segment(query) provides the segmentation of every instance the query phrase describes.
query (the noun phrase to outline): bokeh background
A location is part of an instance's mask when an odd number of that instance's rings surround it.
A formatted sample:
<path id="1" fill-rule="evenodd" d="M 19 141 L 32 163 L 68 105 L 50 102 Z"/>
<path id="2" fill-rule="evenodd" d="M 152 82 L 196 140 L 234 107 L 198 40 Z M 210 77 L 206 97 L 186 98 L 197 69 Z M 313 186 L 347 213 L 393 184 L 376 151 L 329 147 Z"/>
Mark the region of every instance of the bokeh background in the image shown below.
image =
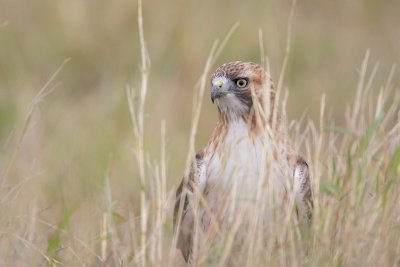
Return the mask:
<path id="1" fill-rule="evenodd" d="M 38 225 L 38 238 L 47 239 L 52 231 L 48 225 L 60 224 L 67 213 L 71 215 L 68 226 L 75 235 L 91 233 L 96 236 L 100 228 L 104 194 L 104 178 L 108 173 L 115 209 L 124 215 L 128 208 L 137 209 L 138 178 L 135 156 L 131 149 L 134 144 L 125 89 L 127 85 L 138 89 L 140 57 L 136 1 L 74 0 L 67 1 L 55 0 L 18 1 L 0 0 L 0 131 L 1 211 L 8 217 L 0 216 L 2 232 L 24 231 L 24 215 L 30 214 L 32 207 L 37 207 L 38 217 L 45 223 Z M 145 36 L 151 63 L 151 69 L 146 109 L 146 152 L 156 166 L 159 159 L 161 122 L 166 121 L 167 181 L 171 191 L 183 172 L 190 129 L 194 90 L 214 41 L 223 38 L 236 22 L 240 24 L 212 69 L 227 61 L 239 60 L 260 62 L 259 29 L 263 32 L 265 54 L 269 57 L 272 77 L 277 81 L 285 54 L 287 28 L 291 1 L 243 1 L 179 0 L 167 1 L 145 0 L 143 6 Z M 326 95 L 327 111 L 339 125 L 344 120 L 343 111 L 355 93 L 359 76 L 357 71 L 368 49 L 371 53 L 370 68 L 379 61 L 379 66 L 374 83 L 376 88 L 385 83 L 393 64 L 400 63 L 400 4 L 399 0 L 325 1 L 299 0 L 295 10 L 291 40 L 291 48 L 284 85 L 289 91 L 287 110 L 289 120 L 299 119 L 304 112 L 313 119 L 318 119 L 321 95 Z M 196 144 L 197 148 L 205 144 L 215 124 L 217 113 L 206 92 Z M 55 90 L 40 103 L 28 125 L 26 121 L 32 99 L 66 58 L 70 59 L 51 85 Z M 393 81 L 395 86 L 399 86 L 400 72 L 395 70 Z M 5 176 L 5 169 L 11 161 L 11 167 Z M 21 144 L 18 138 L 25 132 Z"/>

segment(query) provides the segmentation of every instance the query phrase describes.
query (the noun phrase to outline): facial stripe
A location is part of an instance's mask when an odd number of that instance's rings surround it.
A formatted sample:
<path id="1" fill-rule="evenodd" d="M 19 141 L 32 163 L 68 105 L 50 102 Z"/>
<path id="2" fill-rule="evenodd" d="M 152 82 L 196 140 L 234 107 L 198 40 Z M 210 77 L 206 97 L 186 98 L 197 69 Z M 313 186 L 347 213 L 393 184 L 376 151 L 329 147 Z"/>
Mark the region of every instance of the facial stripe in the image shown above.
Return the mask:
<path id="1" fill-rule="evenodd" d="M 251 108 L 253 104 L 252 97 L 249 91 L 247 89 L 245 92 L 236 94 L 235 95 L 242 104 L 246 106 L 250 109 Z"/>

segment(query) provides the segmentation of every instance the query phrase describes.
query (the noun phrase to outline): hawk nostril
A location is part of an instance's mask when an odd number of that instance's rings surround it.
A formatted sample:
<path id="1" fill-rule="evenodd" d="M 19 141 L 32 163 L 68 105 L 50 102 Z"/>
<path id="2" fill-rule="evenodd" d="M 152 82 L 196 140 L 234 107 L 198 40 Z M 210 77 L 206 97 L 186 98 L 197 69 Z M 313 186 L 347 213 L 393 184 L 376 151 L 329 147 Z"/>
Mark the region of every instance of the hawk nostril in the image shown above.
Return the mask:
<path id="1" fill-rule="evenodd" d="M 216 84 L 216 87 L 217 85 L 220 89 L 223 85 L 223 81 L 221 80 L 217 80 L 215 84 Z"/>

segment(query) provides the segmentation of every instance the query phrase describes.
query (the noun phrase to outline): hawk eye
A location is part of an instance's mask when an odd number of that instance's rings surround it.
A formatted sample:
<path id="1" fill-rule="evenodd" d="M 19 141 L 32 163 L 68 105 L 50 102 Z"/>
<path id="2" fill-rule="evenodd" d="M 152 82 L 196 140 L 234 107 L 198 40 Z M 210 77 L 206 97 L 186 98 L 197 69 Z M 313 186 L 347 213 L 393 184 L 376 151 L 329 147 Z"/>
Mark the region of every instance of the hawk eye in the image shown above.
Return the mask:
<path id="1" fill-rule="evenodd" d="M 240 88 L 243 88 L 247 86 L 247 80 L 245 79 L 240 79 L 236 80 L 236 86 Z"/>

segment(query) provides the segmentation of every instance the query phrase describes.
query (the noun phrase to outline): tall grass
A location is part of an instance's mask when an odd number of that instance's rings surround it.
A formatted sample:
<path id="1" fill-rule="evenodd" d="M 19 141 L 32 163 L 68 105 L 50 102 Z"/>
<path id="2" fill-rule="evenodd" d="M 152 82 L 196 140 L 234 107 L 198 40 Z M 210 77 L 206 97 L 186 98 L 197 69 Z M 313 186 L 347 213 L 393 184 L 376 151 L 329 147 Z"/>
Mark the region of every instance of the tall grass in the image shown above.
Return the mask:
<path id="1" fill-rule="evenodd" d="M 350 104 L 345 113 L 346 125 L 338 126 L 325 115 L 325 97 L 321 99 L 320 119 L 318 123 L 308 119 L 301 122 L 291 122 L 289 130 L 296 147 L 305 149 L 310 165 L 315 205 L 313 222 L 310 235 L 300 233 L 297 225 L 288 221 L 280 221 L 282 217 L 272 217 L 273 228 L 269 231 L 261 232 L 264 228 L 247 230 L 240 227 L 246 215 L 262 212 L 259 205 L 250 206 L 254 211 L 237 210 L 237 215 L 231 228 L 225 229 L 218 228 L 219 243 L 200 249 L 195 255 L 194 266 L 299 266 L 395 266 L 400 264 L 400 209 L 398 204 L 400 169 L 400 150 L 399 93 L 393 90 L 392 79 L 394 67 L 389 75 L 386 84 L 381 87 L 377 95 L 371 90 L 372 84 L 377 68 L 368 69 L 369 53 L 368 51 L 359 71 L 359 81 L 355 98 Z M 204 79 L 209 70 L 210 58 L 206 65 L 198 92 L 199 96 L 194 104 L 194 115 L 188 159 L 194 154 L 193 145 L 204 89 Z M 285 56 L 281 77 L 278 83 L 278 90 L 281 89 L 283 75 L 287 60 Z M 153 259 L 149 261 L 155 266 L 163 266 L 164 262 Z M 242 236 L 240 240 L 236 240 L 239 229 L 250 234 Z M 171 254 L 175 257 L 176 253 L 164 254 L 171 266 Z M 288 38 L 287 55 L 289 54 L 290 38 Z M 195 226 L 196 236 L 200 230 Z M 290 36 L 290 22 L 287 36 Z M 247 227 L 254 226 L 251 222 Z M 191 163 L 187 161 L 187 168 Z M 158 244 L 155 239 L 153 245 Z M 287 205 L 286 209 L 293 208 Z"/>
<path id="2" fill-rule="evenodd" d="M 397 266 L 400 262 L 400 208 L 398 204 L 400 169 L 400 152 L 399 93 L 392 88 L 393 68 L 386 82 L 380 89 L 378 95 L 371 90 L 377 67 L 369 68 L 369 53 L 368 51 L 359 71 L 359 80 L 355 99 L 349 102 L 349 108 L 345 111 L 346 125 L 336 125 L 325 113 L 325 97 L 321 99 L 320 120 L 316 122 L 306 118 L 299 122 L 291 122 L 288 129 L 295 147 L 305 151 L 310 167 L 315 205 L 313 222 L 309 234 L 302 233 L 295 222 L 293 214 L 293 205 L 287 205 L 285 214 L 289 214 L 288 221 L 279 216 L 272 217 L 271 228 L 263 233 L 262 225 L 251 223 L 243 225 L 247 215 L 261 213 L 260 204 L 247 207 L 254 210 L 238 209 L 236 218 L 232 226 L 226 229 L 217 228 L 218 242 L 204 244 L 202 248 L 195 252 L 194 266 L 373 266 Z M 173 189 L 165 191 L 161 170 L 147 161 L 147 173 L 155 173 L 139 178 L 147 181 L 148 187 L 143 187 L 141 193 L 147 197 L 141 198 L 140 231 L 141 244 L 131 251 L 131 262 L 143 266 L 175 266 L 179 261 L 180 255 L 174 247 L 176 241 L 171 237 L 170 220 L 173 197 Z M 195 94 L 193 118 L 189 146 L 186 173 L 194 152 L 194 140 L 206 85 L 206 81 L 215 53 L 215 45 L 208 59 Z M 138 155 L 143 155 L 141 137 L 136 134 Z M 142 60 L 142 86 L 145 82 L 148 74 Z M 130 101 L 131 116 L 135 122 L 134 102 Z M 138 165 L 144 165 L 142 156 L 138 156 Z M 146 51 L 141 34 L 142 52 Z M 140 97 L 139 108 L 143 106 L 144 99 Z M 195 227 L 196 236 L 201 234 L 199 228 Z M 246 234 L 237 237 L 239 229 Z M 282 86 L 282 79 L 279 79 L 278 88 Z M 142 87 L 141 92 L 146 92 L 147 88 Z M 159 165 L 166 166 L 162 161 Z M 258 229 L 246 228 L 252 226 Z M 140 122 L 140 115 L 136 120 Z"/>
<path id="3" fill-rule="evenodd" d="M 392 83 L 395 67 L 388 75 L 387 82 L 375 90 L 374 78 L 378 69 L 377 65 L 371 67 L 369 51 L 367 52 L 358 72 L 359 78 L 354 99 L 342 99 L 348 103 L 348 108 L 342 111 L 347 123 L 338 126 L 326 111 L 325 97 L 321 98 L 319 121 L 314 121 L 305 115 L 301 120 L 288 122 L 287 129 L 294 147 L 303 152 L 309 164 L 314 198 L 314 214 L 310 233 L 303 233 L 299 228 L 293 215 L 293 205 L 284 206 L 285 221 L 279 216 L 272 217 L 271 226 L 266 232 L 255 219 L 249 224 L 242 224 L 248 214 L 257 214 L 260 210 L 260 205 L 251 205 L 247 211 L 239 210 L 231 228 L 219 229 L 216 233 L 219 239 L 196 252 L 195 266 L 400 266 L 400 260 L 400 136 L 400 95 Z M 9 160 L 2 173 L 1 201 L 0 266 L 38 266 L 42 265 L 59 266 L 185 266 L 180 254 L 176 249 L 171 223 L 175 187 L 167 188 L 168 175 L 167 168 L 169 159 L 175 157 L 168 151 L 166 138 L 169 124 L 162 122 L 158 140 L 148 140 L 145 124 L 150 123 L 145 114 L 146 94 L 151 88 L 150 63 L 145 41 L 141 4 L 139 0 L 138 19 L 141 52 L 140 81 L 138 88 L 128 86 L 126 91 L 133 135 L 133 153 L 138 172 L 132 179 L 136 179 L 140 187 L 138 201 L 139 210 L 132 207 L 121 211 L 114 200 L 115 194 L 110 185 L 115 166 L 111 155 L 103 182 L 103 202 L 97 206 L 100 216 L 91 217 L 85 213 L 94 206 L 85 207 L 85 203 L 70 205 L 65 204 L 58 212 L 61 219 L 55 223 L 50 223 L 39 216 L 45 210 L 39 210 L 37 203 L 41 199 L 19 200 L 23 197 L 19 193 L 25 182 L 42 173 L 35 173 L 11 188 L 7 187 L 7 181 L 13 166 L 19 157 L 18 150 L 33 115 L 31 108 L 14 149 L 8 156 Z M 210 70 L 231 33 L 221 43 L 216 42 L 212 48 L 194 93 L 192 120 L 186 164 L 186 169 L 182 171 L 182 175 L 186 174 L 195 150 L 196 134 Z M 278 86 L 282 95 L 280 109 L 285 112 L 287 94 L 283 87 L 284 70 L 287 62 L 285 58 Z M 153 158 L 146 149 L 146 142 L 160 143 L 159 157 Z M 47 94 L 51 79 L 33 101 L 33 109 Z M 28 214 L 17 214 L 12 210 L 19 203 L 29 203 Z M 72 223 L 72 216 L 79 217 Z M 246 234 L 237 237 L 239 231 Z M 262 56 L 263 63 L 269 61 Z"/>

